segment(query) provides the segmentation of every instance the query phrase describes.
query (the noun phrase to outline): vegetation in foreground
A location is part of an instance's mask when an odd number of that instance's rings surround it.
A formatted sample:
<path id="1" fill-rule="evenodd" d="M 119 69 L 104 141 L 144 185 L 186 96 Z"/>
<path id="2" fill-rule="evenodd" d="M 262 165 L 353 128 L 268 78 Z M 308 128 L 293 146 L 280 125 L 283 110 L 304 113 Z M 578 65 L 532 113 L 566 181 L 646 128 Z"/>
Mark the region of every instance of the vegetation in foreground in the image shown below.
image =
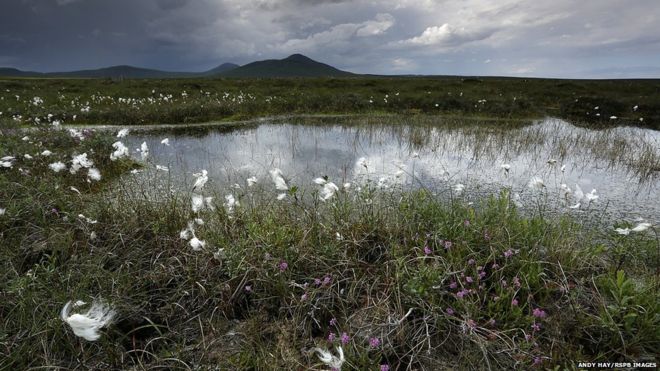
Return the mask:
<path id="1" fill-rule="evenodd" d="M 559 117 L 576 123 L 600 127 L 619 125 L 633 125 L 660 129 L 660 80 L 579 80 L 437 77 L 355 77 L 349 78 L 189 79 L 141 80 L 77 79 L 0 79 L 0 121 L 10 125 L 50 124 L 54 123 L 96 125 L 183 124 L 216 120 L 236 120 L 273 115 L 312 114 L 366 114 L 391 113 L 409 115 L 422 114 L 517 119 L 541 118 L 547 116 Z"/>
<path id="2" fill-rule="evenodd" d="M 585 227 L 568 217 L 546 219 L 541 215 L 520 215 L 505 193 L 471 206 L 457 197 L 447 204 L 424 192 L 382 192 L 369 187 L 340 190 L 329 201 L 321 202 L 315 190 L 306 194 L 292 186 L 280 202 L 273 192 L 251 192 L 249 187 L 230 191 L 240 204 L 223 202 L 223 194 L 206 210 L 191 211 L 190 194 L 163 193 L 150 202 L 126 179 L 111 187 L 109 183 L 136 165 L 126 159 L 110 161 L 112 137 L 91 130 L 72 137 L 63 131 L 34 131 L 26 138 L 5 130 L 0 136 L 2 156 L 12 155 L 11 166 L 0 168 L 0 295 L 0 369 L 51 367 L 87 369 L 167 368 L 174 369 L 327 369 L 312 349 L 316 347 L 334 352 L 341 346 L 346 360 L 341 369 L 491 369 L 574 367 L 576 361 L 656 360 L 660 346 L 658 295 L 659 244 L 651 231 L 621 235 L 612 231 Z M 59 316 L 64 304 L 70 301 L 106 301 L 117 313 L 95 342 L 76 336 Z M 88 172 L 53 171 L 49 164 L 60 161 L 70 169 L 72 155 L 87 154 L 103 177 L 90 179 Z M 203 246 L 181 238 L 181 231 L 194 217 L 204 220 L 194 228 Z"/>

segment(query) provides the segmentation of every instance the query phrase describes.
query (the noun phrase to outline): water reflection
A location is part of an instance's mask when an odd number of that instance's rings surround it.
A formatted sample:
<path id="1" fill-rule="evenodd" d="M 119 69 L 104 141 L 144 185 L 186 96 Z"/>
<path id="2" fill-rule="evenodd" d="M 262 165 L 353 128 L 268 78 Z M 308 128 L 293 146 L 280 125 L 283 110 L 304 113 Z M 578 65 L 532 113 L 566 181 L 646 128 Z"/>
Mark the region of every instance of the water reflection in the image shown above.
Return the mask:
<path id="1" fill-rule="evenodd" d="M 434 125 L 389 123 L 357 125 L 349 120 L 336 119 L 334 124 L 312 125 L 263 123 L 257 126 L 224 128 L 195 134 L 170 132 L 136 133 L 129 138 L 130 147 L 135 150 L 144 140 L 150 148 L 149 169 L 158 164 L 170 167 L 170 178 L 150 169 L 138 176 L 144 179 L 152 177 L 171 179 L 176 187 L 183 189 L 192 185 L 192 173 L 205 169 L 209 172 L 209 187 L 224 191 L 235 184 L 245 187 L 247 177 L 256 176 L 266 189 L 271 186 L 268 169 L 280 168 L 290 184 L 302 187 L 313 187 L 312 179 L 319 176 L 327 176 L 337 184 L 350 182 L 358 186 L 369 181 L 384 188 L 398 187 L 425 187 L 437 193 L 446 193 L 457 183 L 465 184 L 464 197 L 475 199 L 506 186 L 521 194 L 523 201 L 531 202 L 536 195 L 526 186 L 531 177 L 539 177 L 545 181 L 549 201 L 557 208 L 566 208 L 569 203 L 562 200 L 560 186 L 563 182 L 573 189 L 577 183 L 586 193 L 595 188 L 600 196 L 598 203 L 588 207 L 599 209 L 614 218 L 644 218 L 657 221 L 660 217 L 659 189 L 657 176 L 660 169 L 660 133 L 638 128 L 620 128 L 597 131 L 575 127 L 563 121 L 550 119 L 531 125 L 504 129 L 493 123 L 474 125 Z M 160 143 L 165 136 L 170 138 L 170 147 Z M 505 162 L 511 166 L 507 173 L 501 167 Z"/>

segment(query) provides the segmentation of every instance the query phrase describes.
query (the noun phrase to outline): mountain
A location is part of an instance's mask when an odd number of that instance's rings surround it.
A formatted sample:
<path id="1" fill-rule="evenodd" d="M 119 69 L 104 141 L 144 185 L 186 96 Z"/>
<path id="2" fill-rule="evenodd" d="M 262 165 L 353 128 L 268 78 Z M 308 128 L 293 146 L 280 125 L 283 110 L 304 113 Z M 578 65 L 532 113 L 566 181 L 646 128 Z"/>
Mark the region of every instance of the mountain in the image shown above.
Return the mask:
<path id="1" fill-rule="evenodd" d="M 13 77 L 44 77 L 43 73 L 34 72 L 30 71 L 24 71 L 13 68 L 8 68 L 0 67 L 0 76 Z"/>
<path id="2" fill-rule="evenodd" d="M 273 59 L 253 62 L 226 72 L 222 73 L 221 76 L 232 77 L 330 77 L 352 76 L 352 73 L 340 70 L 326 64 L 315 61 L 301 54 L 294 54 L 286 58 L 279 60 Z"/>
<path id="3" fill-rule="evenodd" d="M 13 68 L 0 68 L 0 76 L 5 77 L 78 78 L 127 78 L 131 79 L 154 78 L 221 77 L 331 77 L 352 76 L 352 73 L 340 70 L 326 64 L 315 61 L 301 54 L 294 54 L 286 58 L 279 60 L 266 60 L 253 62 L 243 66 L 230 63 L 225 63 L 207 71 L 201 72 L 176 72 L 142 68 L 126 65 L 114 66 L 105 68 L 64 72 L 54 72 L 44 73 L 28 71 L 23 71 Z"/>
<path id="4" fill-rule="evenodd" d="M 13 68 L 0 68 L 0 76 L 7 77 L 30 77 L 53 78 L 57 77 L 66 78 L 161 78 L 190 77 L 199 76 L 199 73 L 175 72 L 162 71 L 158 70 L 141 68 L 123 65 L 104 68 L 88 70 L 84 70 L 65 72 L 54 72 L 44 73 L 28 71 L 23 71 Z"/>
<path id="5" fill-rule="evenodd" d="M 233 63 L 224 63 L 214 68 L 204 72 L 202 74 L 206 76 L 211 76 L 220 74 L 237 68 L 241 66 L 238 65 Z"/>
<path id="6" fill-rule="evenodd" d="M 195 75 L 191 73 L 163 71 L 136 67 L 125 65 L 118 66 L 115 66 L 91 70 L 85 70 L 66 72 L 47 73 L 47 77 L 64 77 L 87 78 L 160 78 L 183 77 Z"/>

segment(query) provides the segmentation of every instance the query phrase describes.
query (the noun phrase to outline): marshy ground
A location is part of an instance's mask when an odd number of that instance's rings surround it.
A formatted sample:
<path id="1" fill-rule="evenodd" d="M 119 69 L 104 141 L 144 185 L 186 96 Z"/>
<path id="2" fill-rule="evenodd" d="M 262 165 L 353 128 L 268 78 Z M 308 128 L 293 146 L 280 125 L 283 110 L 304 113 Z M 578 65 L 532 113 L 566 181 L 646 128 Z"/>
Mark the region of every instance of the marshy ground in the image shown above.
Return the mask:
<path id="1" fill-rule="evenodd" d="M 577 361 L 657 361 L 660 347 L 658 205 L 658 88 L 658 81 L 587 81 L 499 79 L 352 79 L 106 81 L 102 80 L 0 80 L 0 313 L 0 368 L 154 369 L 328 369 L 313 348 L 344 351 L 343 370 L 576 368 Z M 92 342 L 76 335 L 59 314 L 66 303 L 104 301 L 116 314 Z M 188 127 L 184 123 L 297 114 L 343 115 L 268 120 Z M 94 130 L 93 125 L 135 125 L 119 139 L 118 129 Z M 144 124 L 181 124 L 145 131 Z M 192 185 L 205 176 L 209 179 L 201 188 Z"/>

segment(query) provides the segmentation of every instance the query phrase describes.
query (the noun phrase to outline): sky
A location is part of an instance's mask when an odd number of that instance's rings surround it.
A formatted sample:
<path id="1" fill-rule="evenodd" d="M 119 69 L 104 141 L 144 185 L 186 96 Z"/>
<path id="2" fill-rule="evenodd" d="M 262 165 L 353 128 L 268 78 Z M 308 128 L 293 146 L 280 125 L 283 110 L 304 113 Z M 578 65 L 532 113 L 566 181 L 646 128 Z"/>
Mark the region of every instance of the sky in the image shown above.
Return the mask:
<path id="1" fill-rule="evenodd" d="M 660 77 L 660 0 L 391 0 L 369 1 L 337 0 L 0 0 L 0 66 L 45 72 L 90 69 L 123 64 L 174 71 L 204 71 L 226 62 L 243 64 L 258 60 L 283 58 L 295 52 L 351 72 L 381 74 L 491 75 L 581 78 Z"/>

